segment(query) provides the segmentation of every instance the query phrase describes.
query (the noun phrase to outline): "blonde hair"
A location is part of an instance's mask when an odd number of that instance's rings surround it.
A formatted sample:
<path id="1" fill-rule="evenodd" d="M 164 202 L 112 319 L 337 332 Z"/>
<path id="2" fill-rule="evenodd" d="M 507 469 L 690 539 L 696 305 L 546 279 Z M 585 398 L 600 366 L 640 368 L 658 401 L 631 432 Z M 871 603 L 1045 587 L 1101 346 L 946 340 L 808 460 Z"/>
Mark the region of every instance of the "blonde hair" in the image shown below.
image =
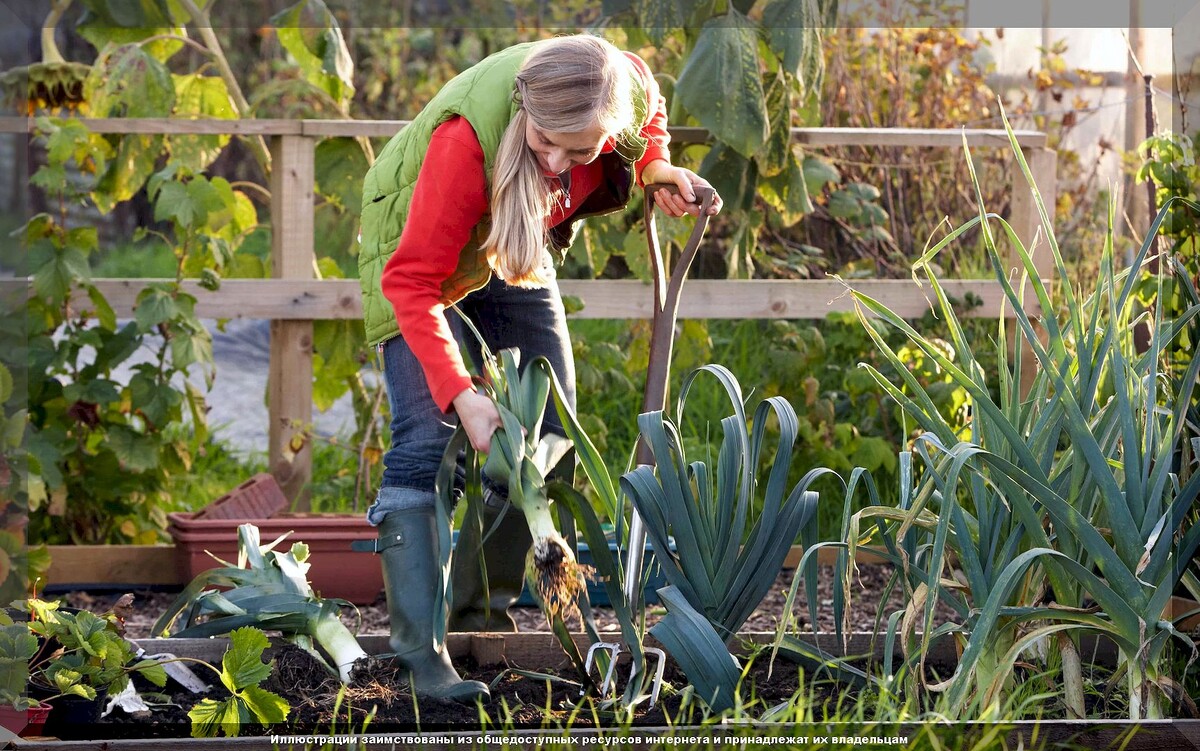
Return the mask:
<path id="1" fill-rule="evenodd" d="M 526 126 L 530 118 L 538 129 L 558 133 L 577 133 L 598 125 L 608 135 L 615 135 L 633 126 L 634 115 L 628 60 L 614 45 L 590 34 L 553 38 L 539 43 L 525 61 L 517 75 L 513 95 L 520 106 L 503 135 L 495 160 L 491 191 L 491 231 L 482 246 L 495 273 L 511 285 L 529 287 L 544 286 L 550 278 L 543 268 L 542 258 L 546 240 L 546 221 L 554 199 L 536 157 L 526 142 Z"/>

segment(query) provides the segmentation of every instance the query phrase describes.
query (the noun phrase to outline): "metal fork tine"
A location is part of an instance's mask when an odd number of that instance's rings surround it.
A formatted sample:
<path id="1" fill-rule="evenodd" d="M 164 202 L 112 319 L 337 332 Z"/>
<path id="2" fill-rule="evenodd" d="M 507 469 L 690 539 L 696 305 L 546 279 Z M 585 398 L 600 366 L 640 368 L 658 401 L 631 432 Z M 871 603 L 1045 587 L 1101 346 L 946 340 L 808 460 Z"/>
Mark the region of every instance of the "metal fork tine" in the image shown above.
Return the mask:
<path id="1" fill-rule="evenodd" d="M 657 664 L 655 670 L 655 675 L 652 684 L 651 694 L 648 709 L 652 709 L 657 702 L 661 688 L 666 661 L 666 656 L 664 651 L 658 648 L 650 647 L 645 647 L 643 652 L 647 655 L 653 654 L 657 659 Z"/>
<path id="2" fill-rule="evenodd" d="M 585 671 L 589 676 L 595 657 L 596 649 L 605 649 L 611 652 L 609 665 L 599 688 L 600 696 L 605 697 L 612 686 L 612 681 L 617 658 L 623 646 L 616 643 L 596 642 L 589 647 L 585 661 Z M 581 689 L 580 696 L 585 692 Z"/>
<path id="3" fill-rule="evenodd" d="M 615 691 L 616 687 L 613 681 L 616 665 L 623 648 L 622 644 L 614 643 L 598 642 L 592 644 L 588 650 L 585 661 L 585 672 L 590 675 L 591 668 L 595 660 L 595 654 L 598 649 L 607 650 L 611 653 L 610 662 L 599 689 L 599 693 L 602 698 L 608 696 L 610 690 Z M 656 704 L 660 694 L 666 662 L 666 655 L 662 649 L 651 647 L 645 647 L 643 651 L 646 656 L 652 656 L 656 659 L 649 703 L 647 709 L 652 709 Z M 632 682 L 638 679 L 637 667 L 635 663 L 631 668 L 628 680 Z M 585 692 L 581 689 L 580 696 Z"/>

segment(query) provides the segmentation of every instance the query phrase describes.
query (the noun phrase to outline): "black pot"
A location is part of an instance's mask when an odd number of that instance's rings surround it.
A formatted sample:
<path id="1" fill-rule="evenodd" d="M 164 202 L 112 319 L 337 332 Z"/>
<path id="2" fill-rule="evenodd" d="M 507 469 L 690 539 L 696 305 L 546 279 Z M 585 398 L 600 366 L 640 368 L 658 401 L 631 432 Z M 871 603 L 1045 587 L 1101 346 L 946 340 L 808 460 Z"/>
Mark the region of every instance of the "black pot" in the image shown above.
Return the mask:
<path id="1" fill-rule="evenodd" d="M 98 690 L 95 699 L 90 700 L 83 697 L 70 695 L 58 697 L 50 701 L 52 708 L 46 720 L 44 734 L 62 739 L 87 739 L 94 736 L 93 727 L 100 720 L 100 716 L 107 702 L 107 689 Z"/>

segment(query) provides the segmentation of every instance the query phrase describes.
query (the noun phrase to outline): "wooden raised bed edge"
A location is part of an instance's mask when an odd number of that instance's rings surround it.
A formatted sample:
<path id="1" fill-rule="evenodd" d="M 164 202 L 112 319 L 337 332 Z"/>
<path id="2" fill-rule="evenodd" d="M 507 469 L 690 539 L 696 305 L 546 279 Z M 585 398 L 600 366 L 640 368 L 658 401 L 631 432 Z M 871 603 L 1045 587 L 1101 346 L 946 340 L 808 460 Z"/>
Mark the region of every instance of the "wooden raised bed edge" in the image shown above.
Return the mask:
<path id="1" fill-rule="evenodd" d="M 184 584 L 177 570 L 175 546 L 167 544 L 152 545 L 47 545 L 51 561 L 45 584 L 54 586 L 71 585 L 91 586 L 96 585 L 163 586 L 180 586 Z"/>
<path id="2" fill-rule="evenodd" d="M 56 586 L 76 585 L 85 586 L 182 586 L 187 583 L 176 564 L 176 548 L 170 544 L 150 545 L 48 545 L 51 562 L 46 584 Z M 883 560 L 868 548 L 857 551 L 856 562 L 860 564 L 879 563 Z M 784 568 L 796 568 L 804 549 L 793 545 L 784 563 Z M 826 566 L 833 565 L 836 549 L 824 549 L 817 553 L 819 563 Z"/>

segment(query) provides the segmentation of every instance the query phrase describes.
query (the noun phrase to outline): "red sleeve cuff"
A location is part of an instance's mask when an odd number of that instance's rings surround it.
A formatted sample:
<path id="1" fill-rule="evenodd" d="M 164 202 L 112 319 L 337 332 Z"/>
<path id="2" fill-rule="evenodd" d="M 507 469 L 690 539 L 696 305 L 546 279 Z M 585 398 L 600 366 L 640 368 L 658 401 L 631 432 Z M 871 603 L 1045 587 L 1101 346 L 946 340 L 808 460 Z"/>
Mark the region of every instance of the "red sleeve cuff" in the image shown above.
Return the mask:
<path id="1" fill-rule="evenodd" d="M 436 384 L 430 384 L 432 397 L 439 408 L 444 413 L 450 412 L 454 398 L 464 391 L 473 388 L 473 383 L 470 376 L 454 375 Z"/>

